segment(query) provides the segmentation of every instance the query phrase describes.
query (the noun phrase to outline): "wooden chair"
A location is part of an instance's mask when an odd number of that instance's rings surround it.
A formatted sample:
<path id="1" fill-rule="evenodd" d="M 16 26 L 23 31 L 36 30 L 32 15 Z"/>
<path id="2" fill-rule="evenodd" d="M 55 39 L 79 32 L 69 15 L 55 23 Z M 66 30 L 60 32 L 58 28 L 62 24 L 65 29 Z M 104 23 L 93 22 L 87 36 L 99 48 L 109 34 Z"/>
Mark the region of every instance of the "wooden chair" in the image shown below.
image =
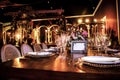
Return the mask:
<path id="1" fill-rule="evenodd" d="M 33 52 L 33 50 L 31 46 L 25 43 L 21 45 L 21 51 L 23 57 L 25 55 L 29 52 Z"/>
<path id="2" fill-rule="evenodd" d="M 17 47 L 13 46 L 15 45 L 9 44 L 4 45 L 1 49 L 1 61 L 3 62 L 16 58 L 21 56 L 21 54 Z"/>
<path id="3" fill-rule="evenodd" d="M 35 44 L 34 43 L 33 48 L 35 52 L 40 51 L 41 51 L 42 48 L 41 48 L 40 44 Z"/>

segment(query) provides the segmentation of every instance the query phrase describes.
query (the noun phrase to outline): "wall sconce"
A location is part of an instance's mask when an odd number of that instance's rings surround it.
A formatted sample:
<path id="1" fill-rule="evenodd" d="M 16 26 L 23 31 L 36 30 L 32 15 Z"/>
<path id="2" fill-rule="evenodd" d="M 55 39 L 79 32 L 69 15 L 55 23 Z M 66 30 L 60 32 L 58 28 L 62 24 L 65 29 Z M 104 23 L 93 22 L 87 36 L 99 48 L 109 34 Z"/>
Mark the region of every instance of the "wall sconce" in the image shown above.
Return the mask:
<path id="1" fill-rule="evenodd" d="M 85 22 L 88 23 L 91 21 L 88 19 L 86 19 Z"/>
<path id="2" fill-rule="evenodd" d="M 81 24 L 83 22 L 82 19 L 78 19 L 78 24 Z"/>
<path id="3" fill-rule="evenodd" d="M 96 23 L 97 21 L 97 19 L 92 20 Z"/>

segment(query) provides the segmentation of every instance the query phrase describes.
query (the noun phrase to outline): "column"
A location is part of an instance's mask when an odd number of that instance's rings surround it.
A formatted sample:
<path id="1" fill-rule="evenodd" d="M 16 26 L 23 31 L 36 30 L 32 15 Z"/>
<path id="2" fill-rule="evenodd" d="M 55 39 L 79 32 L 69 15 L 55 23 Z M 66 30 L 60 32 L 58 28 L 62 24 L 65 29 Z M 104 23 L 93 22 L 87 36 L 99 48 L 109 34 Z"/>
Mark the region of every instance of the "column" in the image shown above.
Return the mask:
<path id="1" fill-rule="evenodd" d="M 87 24 L 86 27 L 87 25 L 88 34 L 88 38 L 90 38 L 90 25 Z"/>

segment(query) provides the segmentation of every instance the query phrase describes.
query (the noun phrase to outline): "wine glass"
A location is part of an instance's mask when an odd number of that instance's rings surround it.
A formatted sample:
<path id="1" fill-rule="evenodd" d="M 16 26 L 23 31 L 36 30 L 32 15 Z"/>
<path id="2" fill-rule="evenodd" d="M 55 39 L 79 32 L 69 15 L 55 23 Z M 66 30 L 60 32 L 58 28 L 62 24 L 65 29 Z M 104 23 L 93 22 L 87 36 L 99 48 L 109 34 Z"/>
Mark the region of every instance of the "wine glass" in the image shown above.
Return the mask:
<path id="1" fill-rule="evenodd" d="M 64 53 L 66 49 L 67 41 L 67 35 L 64 33 L 62 34 L 61 35 L 62 47 L 63 52 L 61 53 Z"/>
<path id="2" fill-rule="evenodd" d="M 65 33 L 62 33 L 56 37 L 56 42 L 55 40 L 57 47 L 58 48 L 59 48 L 60 55 L 62 56 L 66 49 L 67 42 L 67 38 L 65 37 L 67 37 Z"/>
<path id="3" fill-rule="evenodd" d="M 105 38 L 104 46 L 105 54 L 107 54 L 108 50 L 108 46 L 112 45 L 111 44 L 111 41 L 109 37 L 109 36 L 106 35 Z"/>
<path id="4" fill-rule="evenodd" d="M 62 45 L 61 37 L 60 34 L 57 34 L 55 39 L 55 43 L 57 47 L 58 52 L 62 51 L 60 50 Z"/>
<path id="5" fill-rule="evenodd" d="M 101 40 L 102 37 L 101 36 L 97 34 L 95 37 L 95 45 L 97 48 L 97 52 L 100 53 L 100 49 L 102 48 L 102 38 Z"/>
<path id="6" fill-rule="evenodd" d="M 101 46 L 101 41 L 99 40 L 96 41 L 97 52 L 99 53 L 100 51 L 100 49 L 102 45 Z"/>

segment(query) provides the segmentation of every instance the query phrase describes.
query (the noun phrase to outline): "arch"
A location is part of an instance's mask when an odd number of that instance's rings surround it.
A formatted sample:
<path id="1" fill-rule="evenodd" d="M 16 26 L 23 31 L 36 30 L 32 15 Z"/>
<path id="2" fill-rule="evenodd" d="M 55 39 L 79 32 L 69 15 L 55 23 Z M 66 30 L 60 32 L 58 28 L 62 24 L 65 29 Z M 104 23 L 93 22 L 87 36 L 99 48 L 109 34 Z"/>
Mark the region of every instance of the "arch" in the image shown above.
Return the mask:
<path id="1" fill-rule="evenodd" d="M 47 34 L 46 30 L 48 30 L 48 27 L 46 25 L 42 25 L 39 27 L 40 31 L 40 42 L 47 42 Z"/>
<path id="2" fill-rule="evenodd" d="M 66 29 L 67 31 L 71 31 L 71 29 L 73 25 L 69 23 L 66 24 Z"/>
<path id="3" fill-rule="evenodd" d="M 60 26 L 58 25 L 54 24 L 49 27 L 50 28 L 57 26 Z"/>
<path id="4" fill-rule="evenodd" d="M 49 42 L 51 43 L 55 43 L 55 37 L 58 32 L 60 28 L 60 26 L 55 24 L 54 24 L 50 26 L 49 29 L 49 34 L 50 32 L 49 37 Z"/>

